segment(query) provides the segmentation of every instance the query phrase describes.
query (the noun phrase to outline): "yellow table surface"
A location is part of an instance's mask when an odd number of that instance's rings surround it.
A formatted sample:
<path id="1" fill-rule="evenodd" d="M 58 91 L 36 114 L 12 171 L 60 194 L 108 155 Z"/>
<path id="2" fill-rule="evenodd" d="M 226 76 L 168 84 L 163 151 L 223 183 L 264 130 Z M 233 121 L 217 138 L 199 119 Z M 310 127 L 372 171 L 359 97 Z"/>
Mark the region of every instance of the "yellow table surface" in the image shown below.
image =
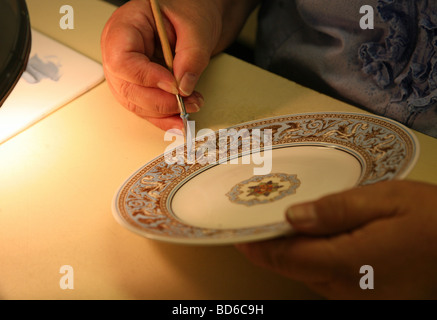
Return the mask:
<path id="1" fill-rule="evenodd" d="M 153 158 L 163 153 L 168 143 L 164 141 L 164 132 L 126 110 L 117 103 L 104 82 L 0 146 L 0 299 L 302 299 L 319 298 L 302 285 L 252 265 L 232 246 L 192 246 L 164 243 L 146 239 L 125 229 L 114 220 L 111 210 L 112 199 L 120 186 L 132 173 Z M 206 128 L 217 129 L 243 122 L 277 115 L 321 111 L 363 112 L 356 108 L 303 87 L 227 55 L 222 54 L 214 59 L 199 83 L 198 90 L 203 93 L 206 103 L 201 112 L 193 117 L 196 122 L 196 129 Z M 59 28 L 60 8 L 65 2 L 56 0 L 27 0 L 33 27 L 100 62 L 100 34 L 105 23 L 116 7 L 98 0 L 73 0 L 68 3 L 74 8 L 75 30 L 63 30 Z M 407 178 L 437 183 L 437 139 L 417 133 L 421 149 L 420 160 Z M 74 269 L 74 289 L 61 289 L 60 282 L 62 275 L 59 270 L 65 264 Z"/>

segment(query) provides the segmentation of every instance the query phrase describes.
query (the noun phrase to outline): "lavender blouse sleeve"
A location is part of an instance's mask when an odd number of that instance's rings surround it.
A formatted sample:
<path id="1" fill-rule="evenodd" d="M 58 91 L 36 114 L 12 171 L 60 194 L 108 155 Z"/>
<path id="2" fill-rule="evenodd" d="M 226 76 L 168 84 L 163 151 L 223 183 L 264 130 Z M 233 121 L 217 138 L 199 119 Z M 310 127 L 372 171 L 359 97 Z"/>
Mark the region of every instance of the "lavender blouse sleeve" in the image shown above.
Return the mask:
<path id="1" fill-rule="evenodd" d="M 260 66 L 308 86 L 346 100 L 377 114 L 392 118 L 412 128 L 437 138 L 437 0 L 370 0 L 365 2 L 374 8 L 375 29 L 361 29 L 359 23 L 362 16 L 359 11 L 364 1 L 345 0 L 321 1 L 317 0 L 267 0 L 260 10 L 256 61 Z"/>

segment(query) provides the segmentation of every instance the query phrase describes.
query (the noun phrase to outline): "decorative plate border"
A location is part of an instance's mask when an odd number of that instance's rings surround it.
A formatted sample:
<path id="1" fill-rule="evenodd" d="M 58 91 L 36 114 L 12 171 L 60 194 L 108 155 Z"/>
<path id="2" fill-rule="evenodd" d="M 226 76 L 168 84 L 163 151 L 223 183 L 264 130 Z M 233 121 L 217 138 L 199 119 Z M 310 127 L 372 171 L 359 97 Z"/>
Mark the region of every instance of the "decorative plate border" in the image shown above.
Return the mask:
<path id="1" fill-rule="evenodd" d="M 323 145 L 341 149 L 355 156 L 361 163 L 363 172 L 356 185 L 365 185 L 387 180 L 404 178 L 416 163 L 419 151 L 419 144 L 413 133 L 404 126 L 392 120 L 373 115 L 354 113 L 325 112 L 282 116 L 246 123 L 229 128 L 239 129 L 272 129 L 272 148 L 308 145 Z M 148 163 L 131 176 L 121 187 L 114 198 L 113 213 L 117 221 L 129 229 L 146 237 L 169 242 L 199 244 L 216 244 L 233 243 L 273 237 L 284 234 L 290 231 L 288 224 L 283 222 L 249 228 L 231 229 L 208 229 L 189 225 L 181 221 L 171 212 L 171 200 L 176 191 L 187 181 L 218 164 L 190 164 L 187 160 L 182 164 L 167 165 L 163 154 Z M 244 154 L 240 138 L 237 142 L 239 156 Z M 203 141 L 196 139 L 195 150 L 202 148 Z M 220 143 L 217 131 L 215 135 L 216 141 Z M 228 156 L 231 148 L 227 148 Z M 217 159 L 221 156 L 217 153 Z"/>

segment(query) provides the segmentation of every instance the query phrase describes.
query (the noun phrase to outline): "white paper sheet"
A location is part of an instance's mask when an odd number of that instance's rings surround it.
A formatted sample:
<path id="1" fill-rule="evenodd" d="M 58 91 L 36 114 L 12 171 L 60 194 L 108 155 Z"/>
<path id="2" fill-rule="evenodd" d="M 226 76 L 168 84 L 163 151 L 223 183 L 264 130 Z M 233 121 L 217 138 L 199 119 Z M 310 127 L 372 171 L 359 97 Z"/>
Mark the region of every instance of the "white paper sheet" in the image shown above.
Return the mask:
<path id="1" fill-rule="evenodd" d="M 0 109 L 0 144 L 21 132 L 103 81 L 104 75 L 102 66 L 93 60 L 46 36 L 35 30 L 32 30 L 32 46 L 27 67 L 19 81 Z"/>

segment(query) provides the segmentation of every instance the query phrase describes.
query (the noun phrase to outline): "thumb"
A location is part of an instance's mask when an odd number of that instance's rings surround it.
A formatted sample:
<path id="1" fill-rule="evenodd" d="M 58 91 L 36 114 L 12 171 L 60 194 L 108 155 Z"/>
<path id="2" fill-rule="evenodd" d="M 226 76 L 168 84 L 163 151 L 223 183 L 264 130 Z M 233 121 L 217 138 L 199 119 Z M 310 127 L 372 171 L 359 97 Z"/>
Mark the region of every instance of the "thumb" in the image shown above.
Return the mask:
<path id="1" fill-rule="evenodd" d="M 175 50 L 174 67 L 174 74 L 179 86 L 180 93 L 184 96 L 190 96 L 193 92 L 198 81 L 201 75 L 209 63 L 213 49 L 212 44 L 210 46 L 211 39 L 207 39 L 207 35 L 203 34 L 203 30 L 189 30 L 192 32 L 185 32 L 178 36 L 178 38 Z"/>
<path id="2" fill-rule="evenodd" d="M 400 197 L 396 190 L 396 184 L 386 183 L 380 183 L 363 187 L 353 189 L 333 195 L 326 196 L 316 201 L 293 206 L 287 209 L 286 216 L 287 220 L 297 232 L 312 235 L 332 235 L 337 233 L 346 232 L 361 226 L 379 218 L 391 216 L 399 211 L 399 201 L 394 201 L 394 197 Z"/>

